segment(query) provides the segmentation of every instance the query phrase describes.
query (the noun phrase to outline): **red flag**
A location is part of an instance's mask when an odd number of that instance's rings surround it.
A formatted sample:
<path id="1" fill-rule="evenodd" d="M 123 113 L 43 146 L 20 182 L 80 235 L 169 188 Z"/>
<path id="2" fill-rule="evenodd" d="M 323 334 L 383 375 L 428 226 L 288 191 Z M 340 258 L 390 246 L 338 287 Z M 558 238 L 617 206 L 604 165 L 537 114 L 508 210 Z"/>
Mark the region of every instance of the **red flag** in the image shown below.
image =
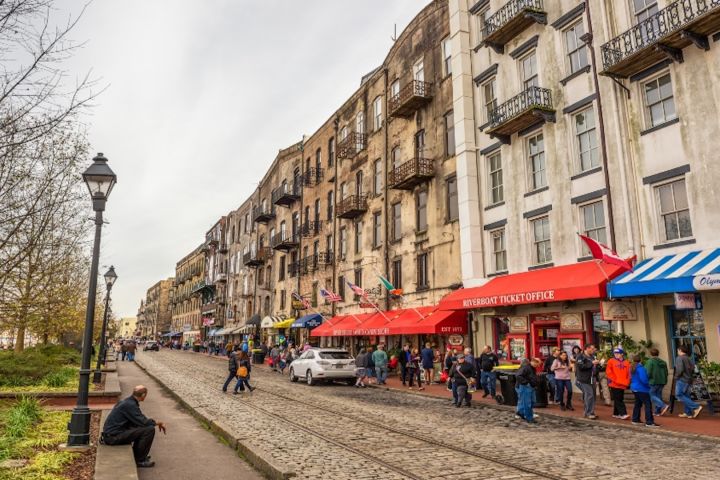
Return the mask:
<path id="1" fill-rule="evenodd" d="M 615 252 L 604 244 L 602 244 L 591 238 L 583 235 L 578 234 L 588 247 L 593 257 L 593 258 L 601 260 L 607 263 L 622 267 L 624 270 L 629 271 L 633 269 L 632 265 L 626 260 L 622 258 Z"/>

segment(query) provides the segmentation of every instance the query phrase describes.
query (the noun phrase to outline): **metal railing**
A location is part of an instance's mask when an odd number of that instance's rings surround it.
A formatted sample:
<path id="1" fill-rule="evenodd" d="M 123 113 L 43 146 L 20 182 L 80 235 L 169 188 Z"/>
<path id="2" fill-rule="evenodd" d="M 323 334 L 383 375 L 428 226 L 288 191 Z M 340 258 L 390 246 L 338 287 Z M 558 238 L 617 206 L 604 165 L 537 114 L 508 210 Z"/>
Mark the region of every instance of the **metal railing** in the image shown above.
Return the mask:
<path id="1" fill-rule="evenodd" d="M 256 222 L 266 220 L 264 219 L 274 218 L 275 214 L 274 208 L 270 207 L 265 207 L 267 208 L 263 210 L 260 206 L 253 208 L 253 220 Z"/>
<path id="2" fill-rule="evenodd" d="M 317 220 L 315 221 L 309 221 L 302 224 L 299 229 L 302 236 L 307 238 L 308 237 L 317 236 L 322 230 L 323 224 L 323 220 Z"/>
<path id="3" fill-rule="evenodd" d="M 274 248 L 278 246 L 283 244 L 288 245 L 292 245 L 297 244 L 299 240 L 297 234 L 293 234 L 288 232 L 281 232 L 272 236 L 270 240 L 271 247 Z"/>
<path id="4" fill-rule="evenodd" d="M 677 31 L 698 17 L 713 9 L 720 7 L 720 0 L 677 0 L 601 46 L 601 52 L 604 69 L 608 69 L 635 53 L 656 43 L 665 37 Z"/>
<path id="5" fill-rule="evenodd" d="M 340 217 L 350 212 L 355 211 L 366 211 L 368 207 L 368 198 L 366 194 L 360 195 L 350 195 L 346 197 L 339 202 L 336 207 L 336 215 Z"/>
<path id="6" fill-rule="evenodd" d="M 350 132 L 348 136 L 337 144 L 337 158 L 351 158 L 353 157 L 366 148 L 367 140 L 367 134 L 354 132 Z"/>
<path id="7" fill-rule="evenodd" d="M 301 181 L 297 181 L 289 184 L 282 185 L 272 191 L 271 198 L 272 203 L 278 203 L 276 202 L 284 197 L 299 197 L 301 194 Z"/>
<path id="8" fill-rule="evenodd" d="M 431 89 L 433 84 L 430 82 L 416 80 L 412 80 L 389 99 L 389 109 L 391 113 L 394 112 L 403 105 L 411 98 L 416 97 L 430 98 Z"/>
<path id="9" fill-rule="evenodd" d="M 321 168 L 309 168 L 303 175 L 303 185 L 308 186 L 312 186 L 317 185 L 323 180 L 324 174 L 324 170 Z"/>
<path id="10" fill-rule="evenodd" d="M 516 117 L 530 109 L 535 107 L 549 110 L 553 109 L 551 90 L 535 86 L 530 86 L 522 92 L 496 107 L 491 112 L 490 116 L 489 129 L 496 127 Z"/>
<path id="11" fill-rule="evenodd" d="M 434 176 L 434 163 L 432 159 L 421 158 L 417 157 L 405 162 L 389 172 L 389 185 L 393 187 L 407 180 L 412 177 L 420 177 L 425 178 Z"/>
<path id="12" fill-rule="evenodd" d="M 263 247 L 254 252 L 248 252 L 243 255 L 243 263 L 246 264 L 253 262 L 256 263 L 262 263 L 268 259 L 272 254 L 270 247 Z"/>
<path id="13" fill-rule="evenodd" d="M 543 4 L 542 0 L 510 0 L 486 20 L 482 30 L 483 38 L 486 38 L 503 27 L 518 15 L 524 11 L 529 10 L 539 12 L 543 12 Z"/>

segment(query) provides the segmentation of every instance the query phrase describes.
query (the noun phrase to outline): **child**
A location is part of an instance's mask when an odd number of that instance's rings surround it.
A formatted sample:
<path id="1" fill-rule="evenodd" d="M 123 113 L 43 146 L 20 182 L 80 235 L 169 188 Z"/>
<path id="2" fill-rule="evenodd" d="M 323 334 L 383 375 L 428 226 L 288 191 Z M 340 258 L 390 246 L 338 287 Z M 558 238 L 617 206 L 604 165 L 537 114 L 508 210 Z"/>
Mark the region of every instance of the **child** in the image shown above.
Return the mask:
<path id="1" fill-rule="evenodd" d="M 644 405 L 645 413 L 645 425 L 648 427 L 659 427 L 654 421 L 652 404 L 650 394 L 650 386 L 647 372 L 641 361 L 641 357 L 637 355 L 632 356 L 631 379 L 631 383 L 630 387 L 635 397 L 635 400 L 632 419 L 632 425 L 641 425 L 640 418 L 641 410 Z"/>
<path id="2" fill-rule="evenodd" d="M 237 356 L 237 369 L 236 373 L 237 377 L 237 382 L 233 394 L 238 394 L 238 390 L 245 391 L 245 386 L 251 393 L 255 388 L 249 385 L 249 380 L 251 365 L 247 353 L 240 351 Z"/>

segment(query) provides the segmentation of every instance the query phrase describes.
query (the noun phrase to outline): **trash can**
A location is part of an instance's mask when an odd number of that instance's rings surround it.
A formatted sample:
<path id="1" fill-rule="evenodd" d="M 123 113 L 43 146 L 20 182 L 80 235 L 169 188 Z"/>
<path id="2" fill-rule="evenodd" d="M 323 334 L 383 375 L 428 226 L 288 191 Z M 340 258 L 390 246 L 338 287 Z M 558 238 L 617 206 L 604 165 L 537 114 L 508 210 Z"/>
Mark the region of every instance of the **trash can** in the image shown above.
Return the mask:
<path id="1" fill-rule="evenodd" d="M 197 352 L 200 352 L 200 345 L 194 345 L 192 346 L 193 352 L 199 353 Z"/>
<path id="2" fill-rule="evenodd" d="M 537 374 L 538 382 L 535 388 L 536 396 L 534 404 L 534 407 L 543 408 L 548 407 L 548 387 L 547 383 L 548 381 L 545 372 Z"/>
<path id="3" fill-rule="evenodd" d="M 252 358 L 254 364 L 263 364 L 265 358 L 265 354 L 261 351 L 253 351 Z"/>
<path id="4" fill-rule="evenodd" d="M 503 405 L 517 406 L 518 400 L 517 393 L 515 389 L 516 383 L 516 370 L 500 369 L 502 370 L 495 370 L 497 374 L 497 377 L 500 383 L 500 396 L 503 398 L 497 398 L 498 403 L 505 404 Z"/>

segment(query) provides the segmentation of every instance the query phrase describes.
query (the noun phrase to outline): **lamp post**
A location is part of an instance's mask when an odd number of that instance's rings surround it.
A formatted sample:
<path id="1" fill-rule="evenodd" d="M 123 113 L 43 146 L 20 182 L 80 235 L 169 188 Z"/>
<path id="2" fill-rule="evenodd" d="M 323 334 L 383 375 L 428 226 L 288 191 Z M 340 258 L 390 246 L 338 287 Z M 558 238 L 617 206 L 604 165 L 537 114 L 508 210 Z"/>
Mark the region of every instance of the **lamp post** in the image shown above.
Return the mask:
<path id="1" fill-rule="evenodd" d="M 99 354 L 97 360 L 96 369 L 93 375 L 93 383 L 100 383 L 101 379 L 101 366 L 104 362 L 106 351 L 106 340 L 105 340 L 109 310 L 109 301 L 111 289 L 117 278 L 114 268 L 112 265 L 109 270 L 105 273 L 104 277 L 106 284 L 106 289 L 105 304 L 101 335 Z"/>
<path id="2" fill-rule="evenodd" d="M 95 213 L 95 231 L 87 301 L 87 306 L 82 348 L 80 378 L 77 402 L 68 425 L 69 431 L 67 447 L 88 447 L 90 442 L 90 424 L 91 414 L 88 404 L 92 339 L 97 283 L 101 231 L 103 223 L 103 213 L 107 199 L 116 182 L 117 177 L 107 164 L 107 159 L 99 152 L 93 159 L 93 164 L 89 166 L 82 176 L 90 192 Z"/>

